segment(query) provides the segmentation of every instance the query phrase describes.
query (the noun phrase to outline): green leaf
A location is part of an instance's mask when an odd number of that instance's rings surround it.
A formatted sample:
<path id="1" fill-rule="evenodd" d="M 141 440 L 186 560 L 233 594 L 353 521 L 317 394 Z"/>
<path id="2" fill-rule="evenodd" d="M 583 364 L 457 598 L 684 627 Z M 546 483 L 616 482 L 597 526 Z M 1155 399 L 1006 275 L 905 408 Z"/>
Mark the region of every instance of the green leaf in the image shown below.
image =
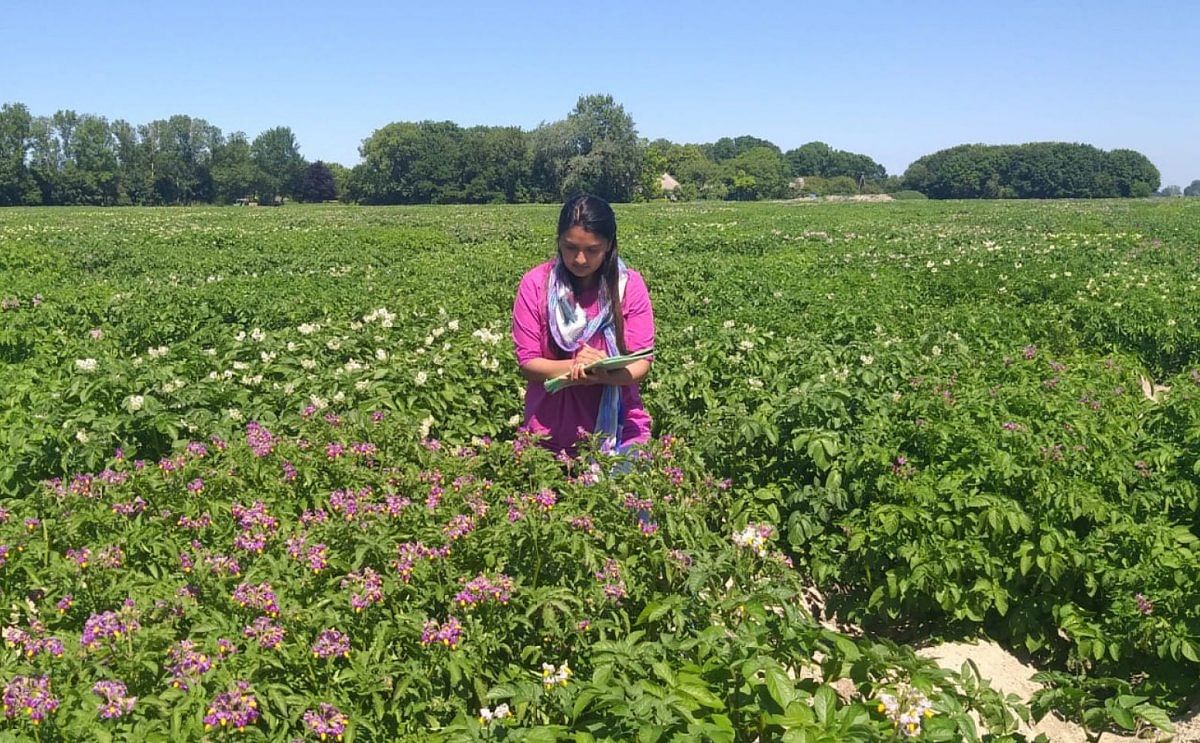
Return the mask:
<path id="1" fill-rule="evenodd" d="M 765 681 L 768 692 L 772 700 L 776 702 L 781 710 L 788 708 L 795 697 L 795 691 L 793 683 L 782 668 L 772 665 L 765 668 Z"/>

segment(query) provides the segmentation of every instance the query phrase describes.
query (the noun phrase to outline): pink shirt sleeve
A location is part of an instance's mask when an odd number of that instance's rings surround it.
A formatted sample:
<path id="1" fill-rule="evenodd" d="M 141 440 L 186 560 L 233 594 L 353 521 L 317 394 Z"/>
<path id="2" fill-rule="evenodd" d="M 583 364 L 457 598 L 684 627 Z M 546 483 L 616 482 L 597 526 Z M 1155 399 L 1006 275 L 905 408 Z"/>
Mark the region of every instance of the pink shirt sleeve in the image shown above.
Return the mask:
<path id="1" fill-rule="evenodd" d="M 511 332 L 518 364 L 524 364 L 531 360 L 542 356 L 543 333 L 548 332 L 548 326 L 545 315 L 545 289 L 541 286 L 545 278 L 545 273 L 540 266 L 527 272 L 523 277 L 518 287 L 513 307 Z"/>
<path id="2" fill-rule="evenodd" d="M 629 271 L 623 304 L 623 311 L 625 343 L 629 352 L 635 352 L 653 346 L 655 333 L 653 312 L 647 287 L 641 275 L 635 271 Z"/>

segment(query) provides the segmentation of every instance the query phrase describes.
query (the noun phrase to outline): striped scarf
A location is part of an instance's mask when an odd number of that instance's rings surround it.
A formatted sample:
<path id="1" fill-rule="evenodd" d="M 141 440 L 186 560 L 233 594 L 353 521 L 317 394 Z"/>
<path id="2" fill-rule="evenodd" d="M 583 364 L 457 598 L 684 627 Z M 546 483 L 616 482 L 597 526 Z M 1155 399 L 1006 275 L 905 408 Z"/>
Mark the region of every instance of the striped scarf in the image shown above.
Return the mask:
<path id="1" fill-rule="evenodd" d="M 615 335 L 611 304 L 605 278 L 601 277 L 598 289 L 599 310 L 591 320 L 587 319 L 586 312 L 579 306 L 572 291 L 571 274 L 557 257 L 549 274 L 548 295 L 548 313 L 550 330 L 556 345 L 564 351 L 574 353 L 582 349 L 597 332 L 603 332 L 608 355 L 613 356 L 620 354 Z M 620 387 L 605 384 L 602 393 L 595 431 L 603 435 L 602 450 L 615 451 L 619 445 L 623 418 L 620 402 Z M 618 295 L 623 300 L 627 279 L 627 267 L 618 257 L 618 270 L 619 278 Z"/>

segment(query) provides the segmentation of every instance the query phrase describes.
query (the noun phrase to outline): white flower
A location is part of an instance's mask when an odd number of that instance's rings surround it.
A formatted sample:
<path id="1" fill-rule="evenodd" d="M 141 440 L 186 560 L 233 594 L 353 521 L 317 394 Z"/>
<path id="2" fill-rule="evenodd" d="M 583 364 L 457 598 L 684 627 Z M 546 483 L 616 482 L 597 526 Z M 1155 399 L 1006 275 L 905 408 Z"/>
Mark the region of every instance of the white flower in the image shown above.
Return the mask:
<path id="1" fill-rule="evenodd" d="M 546 688 L 550 688 L 556 685 L 561 685 L 565 686 L 573 672 L 569 667 L 566 661 L 557 669 L 554 665 L 547 663 L 542 663 L 542 677 L 543 683 Z"/>
<path id="2" fill-rule="evenodd" d="M 249 365 L 247 363 L 238 361 L 233 361 L 232 366 L 233 370 L 238 371 L 244 371 L 249 369 Z"/>
<path id="3" fill-rule="evenodd" d="M 235 336 L 235 340 L 240 342 L 244 340 L 247 334 L 243 331 L 239 331 Z"/>
<path id="4" fill-rule="evenodd" d="M 103 338 L 103 330 L 100 328 L 94 328 L 89 331 L 89 334 L 92 340 L 98 341 Z"/>
<path id="5" fill-rule="evenodd" d="M 501 336 L 487 328 L 482 328 L 475 331 L 472 335 L 484 343 L 490 345 L 495 345 L 501 340 Z"/>
<path id="6" fill-rule="evenodd" d="M 360 380 L 355 383 L 355 387 L 356 391 L 362 392 L 367 390 L 370 386 L 370 380 Z"/>
<path id="7" fill-rule="evenodd" d="M 97 361 L 93 358 L 87 358 L 83 359 L 75 359 L 75 366 L 77 370 L 90 373 L 96 371 L 97 367 Z"/>
<path id="8" fill-rule="evenodd" d="M 375 358 L 379 361 L 386 361 L 388 357 L 388 354 L 386 350 L 378 347 L 375 351 Z"/>
<path id="9" fill-rule="evenodd" d="M 739 348 L 744 351 L 751 351 L 755 346 L 754 342 L 748 340 L 744 340 L 739 343 Z"/>
<path id="10" fill-rule="evenodd" d="M 289 353 L 293 353 L 299 349 L 299 346 L 293 341 L 289 341 L 286 345 L 287 350 Z"/>
<path id="11" fill-rule="evenodd" d="M 258 328 L 254 328 L 251 332 L 250 337 L 256 342 L 261 342 L 266 339 L 266 334 L 262 330 Z"/>
<path id="12" fill-rule="evenodd" d="M 448 322 L 447 326 L 450 331 L 454 332 L 459 330 L 460 325 L 459 320 L 455 319 Z"/>
<path id="13" fill-rule="evenodd" d="M 499 366 L 499 360 L 488 356 L 486 353 L 481 357 L 480 366 L 486 370 L 494 372 L 498 370 Z"/>
<path id="14" fill-rule="evenodd" d="M 352 373 L 361 371 L 365 368 L 363 364 L 356 360 L 352 359 L 345 363 L 343 368 L 346 373 Z"/>
<path id="15" fill-rule="evenodd" d="M 938 357 L 942 354 L 942 350 L 940 346 L 934 345 L 931 349 L 931 353 L 934 357 Z"/>
<path id="16" fill-rule="evenodd" d="M 425 384 L 428 380 L 428 375 L 426 371 L 422 370 L 416 374 L 415 379 L 415 383 L 417 386 L 421 386 Z"/>
<path id="17" fill-rule="evenodd" d="M 332 398 L 334 402 L 339 403 L 344 402 L 345 398 L 345 393 L 339 390 Z"/>
<path id="18" fill-rule="evenodd" d="M 427 416 L 422 422 L 419 429 L 420 436 L 422 439 L 427 438 L 431 430 L 436 423 L 435 419 L 431 416 Z"/>
<path id="19" fill-rule="evenodd" d="M 300 360 L 300 364 L 304 370 L 311 370 L 315 368 L 317 364 L 314 359 L 305 357 Z"/>
<path id="20" fill-rule="evenodd" d="M 514 414 L 509 418 L 507 422 L 509 426 L 514 427 L 518 427 L 522 422 L 522 416 L 518 414 Z"/>
<path id="21" fill-rule="evenodd" d="M 161 358 L 167 355 L 169 350 L 167 346 L 163 345 L 164 346 L 152 347 L 148 348 L 146 354 L 152 358 Z"/>
<path id="22" fill-rule="evenodd" d="M 310 395 L 309 401 L 312 406 L 319 410 L 325 409 L 329 404 L 323 399 L 316 395 Z"/>
<path id="23" fill-rule="evenodd" d="M 275 360 L 277 354 L 274 352 L 267 352 L 263 351 L 265 352 L 260 352 L 260 358 L 263 364 L 269 364 Z"/>
<path id="24" fill-rule="evenodd" d="M 243 418 L 243 414 L 239 409 L 235 408 L 228 408 L 226 412 L 227 417 L 231 420 L 235 422 L 240 422 Z"/>
<path id="25" fill-rule="evenodd" d="M 508 704 L 502 704 L 497 706 L 494 711 L 485 706 L 480 710 L 479 719 L 481 724 L 488 724 L 495 720 L 499 720 L 511 717 L 511 712 Z"/>
<path id="26" fill-rule="evenodd" d="M 326 347 L 330 350 L 339 350 L 341 346 L 341 341 L 338 339 L 331 339 L 326 342 Z"/>
<path id="27" fill-rule="evenodd" d="M 734 320 L 727 320 L 723 322 L 723 327 L 726 329 L 731 329 L 735 327 L 736 323 Z"/>
<path id="28" fill-rule="evenodd" d="M 215 348 L 207 348 L 202 351 L 205 355 L 211 356 L 215 356 L 217 352 Z"/>
<path id="29" fill-rule="evenodd" d="M 309 335 L 316 332 L 320 329 L 320 325 L 313 323 L 304 323 L 297 327 L 299 333 L 303 335 Z"/>
<path id="30" fill-rule="evenodd" d="M 760 379 L 756 378 L 748 378 L 747 381 L 748 386 L 753 389 L 758 390 L 763 388 L 763 383 Z"/>
<path id="31" fill-rule="evenodd" d="M 75 436 L 76 441 L 82 444 L 86 444 L 91 439 L 89 434 L 86 430 L 80 429 L 75 432 L 74 438 Z"/>
<path id="32" fill-rule="evenodd" d="M 874 363 L 874 359 L 872 355 L 867 354 L 860 356 L 860 362 L 865 366 L 869 366 Z"/>
<path id="33" fill-rule="evenodd" d="M 136 412 L 140 410 L 144 407 L 145 399 L 143 395 L 130 395 L 126 401 L 126 407 L 131 412 Z"/>

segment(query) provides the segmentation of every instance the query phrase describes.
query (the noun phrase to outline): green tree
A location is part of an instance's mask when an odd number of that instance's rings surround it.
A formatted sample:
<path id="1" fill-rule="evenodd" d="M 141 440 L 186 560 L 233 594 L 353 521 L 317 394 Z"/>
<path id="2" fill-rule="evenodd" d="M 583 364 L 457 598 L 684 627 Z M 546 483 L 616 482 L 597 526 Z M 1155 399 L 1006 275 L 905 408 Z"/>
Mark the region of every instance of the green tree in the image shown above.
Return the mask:
<path id="1" fill-rule="evenodd" d="M 62 174 L 64 194 L 59 202 L 69 204 L 112 205 L 118 203 L 119 181 L 119 169 L 114 137 L 107 121 L 99 116 L 84 115 L 73 120 L 67 161 Z"/>
<path id="2" fill-rule="evenodd" d="M 1183 196 L 1196 197 L 1200 196 L 1200 179 L 1191 182 L 1189 186 L 1185 187 L 1183 191 Z"/>
<path id="3" fill-rule="evenodd" d="M 496 127 L 478 126 L 463 131 L 461 151 L 461 200 L 471 203 L 513 203 L 527 200 L 531 170 L 529 143 L 525 134 L 518 127 Z"/>
<path id="4" fill-rule="evenodd" d="M 27 160 L 32 144 L 33 118 L 24 104 L 14 103 L 0 107 L 0 206 L 40 203 L 40 192 L 27 164 Z"/>
<path id="5" fill-rule="evenodd" d="M 291 129 L 285 126 L 278 126 L 262 132 L 253 140 L 250 151 L 251 159 L 256 167 L 260 178 L 257 188 L 259 199 L 272 200 L 278 196 L 294 198 L 299 187 L 306 165 L 300 153 L 300 148 Z"/>
<path id="6" fill-rule="evenodd" d="M 461 161 L 462 130 L 452 121 L 419 123 L 407 122 L 393 123 L 375 131 L 359 149 L 364 161 L 355 168 L 351 178 L 351 190 L 356 200 L 377 204 L 418 204 L 459 200 L 462 192 Z"/>
<path id="7" fill-rule="evenodd" d="M 1122 196 L 1145 197 L 1160 187 L 1162 178 L 1157 168 L 1143 154 L 1127 149 L 1116 149 L 1107 153 L 1106 162 L 1106 169 L 1112 176 L 1115 182 L 1117 194 Z"/>
<path id="8" fill-rule="evenodd" d="M 751 200 L 771 198 L 780 198 L 786 195 L 788 178 L 786 163 L 778 150 L 763 145 L 749 150 L 721 164 L 723 178 L 729 189 L 729 198 L 737 200 Z"/>
<path id="9" fill-rule="evenodd" d="M 211 201 L 213 197 L 213 186 L 210 167 L 212 151 L 222 140 L 221 131 L 204 120 L 184 115 L 175 115 L 165 120 L 155 120 L 139 128 L 143 156 L 147 164 L 153 191 L 148 202 L 162 204 L 188 204 L 199 201 Z"/>
<path id="10" fill-rule="evenodd" d="M 834 149 L 824 142 L 814 141 L 789 151 L 784 156 L 789 166 L 789 173 L 792 177 L 819 176 L 824 178 L 849 177 L 856 181 L 873 182 L 883 181 L 887 176 L 885 168 L 866 155 Z"/>
<path id="11" fill-rule="evenodd" d="M 336 185 L 332 174 L 327 166 L 322 161 L 318 160 L 307 167 L 302 178 L 297 197 L 301 201 L 317 203 L 336 199 Z"/>
<path id="12" fill-rule="evenodd" d="M 340 200 L 345 200 L 349 199 L 348 190 L 351 170 L 345 166 L 339 163 L 326 163 L 334 180 L 335 188 L 336 198 Z"/>
<path id="13" fill-rule="evenodd" d="M 627 202 L 633 198 L 643 159 L 642 146 L 632 117 L 609 95 L 591 95 L 581 97 L 567 119 L 572 135 L 571 148 L 572 156 L 567 162 L 564 174 L 561 195 L 565 197 L 573 193 L 588 192 L 612 202 Z"/>
<path id="14" fill-rule="evenodd" d="M 251 145 L 244 133 L 236 131 L 213 149 L 211 169 L 213 184 L 214 200 L 219 203 L 229 204 L 240 198 L 248 197 L 255 194 L 256 190 L 265 180 L 251 156 Z"/>
<path id="15" fill-rule="evenodd" d="M 770 141 L 749 135 L 742 135 L 734 138 L 725 137 L 718 140 L 714 143 L 702 145 L 707 157 L 716 163 L 722 163 L 736 158 L 756 148 L 765 147 L 781 154 L 780 148 Z"/>

